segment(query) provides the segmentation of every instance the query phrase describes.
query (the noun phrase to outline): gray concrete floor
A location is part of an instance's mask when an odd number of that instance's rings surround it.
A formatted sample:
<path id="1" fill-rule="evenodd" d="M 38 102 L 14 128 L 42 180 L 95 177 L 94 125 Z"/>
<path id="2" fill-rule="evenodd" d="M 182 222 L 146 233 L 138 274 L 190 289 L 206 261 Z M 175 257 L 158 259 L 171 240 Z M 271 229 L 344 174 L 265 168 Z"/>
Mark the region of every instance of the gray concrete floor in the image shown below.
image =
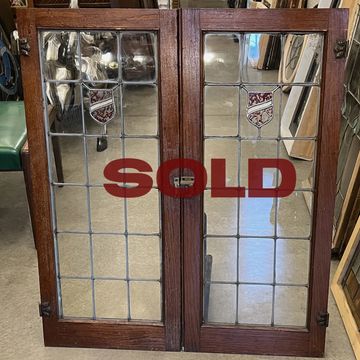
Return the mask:
<path id="1" fill-rule="evenodd" d="M 105 360 L 120 359 L 149 360 L 153 359 L 180 360 L 201 360 L 222 359 L 230 360 L 275 359 L 275 357 L 266 357 L 239 355 L 234 355 L 146 352 L 114 350 L 80 349 L 45 348 L 42 339 L 42 327 L 38 312 L 39 292 L 36 253 L 34 248 L 27 207 L 25 190 L 21 173 L 0 173 L 0 330 L 0 360 L 59 360 L 68 359 L 85 360 L 100 359 Z M 355 359 L 336 306 L 331 295 L 329 302 L 330 322 L 326 343 L 326 359 L 350 360 Z M 337 264 L 333 263 L 333 272 Z"/>

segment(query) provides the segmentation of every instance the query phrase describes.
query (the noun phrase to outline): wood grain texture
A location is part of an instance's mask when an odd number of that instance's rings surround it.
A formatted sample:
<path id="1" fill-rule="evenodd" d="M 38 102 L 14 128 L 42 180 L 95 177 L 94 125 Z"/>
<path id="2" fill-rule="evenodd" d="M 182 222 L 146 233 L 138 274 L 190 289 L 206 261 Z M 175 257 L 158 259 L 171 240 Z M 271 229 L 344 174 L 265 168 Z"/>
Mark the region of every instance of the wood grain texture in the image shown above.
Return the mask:
<path id="1" fill-rule="evenodd" d="M 182 67 L 181 71 L 182 81 L 182 125 L 182 140 L 181 149 L 183 158 L 189 158 L 202 162 L 202 135 L 201 78 L 201 36 L 199 10 L 182 10 Z M 200 328 L 202 320 L 202 253 L 202 198 L 198 196 L 190 199 L 184 199 L 182 204 L 183 224 L 182 222 L 183 249 L 184 315 L 184 346 L 186 351 L 200 351 Z M 183 175 L 192 175 L 185 170 Z"/>
<path id="2" fill-rule="evenodd" d="M 331 245 L 336 189 L 337 162 L 339 147 L 340 119 L 343 96 L 343 84 L 345 59 L 336 59 L 334 49 L 337 40 L 346 39 L 347 31 L 348 12 L 344 10 L 334 9 L 329 12 L 329 28 L 325 38 L 325 47 L 324 52 L 321 96 L 321 103 L 315 186 L 316 191 L 315 196 L 310 276 L 310 288 L 308 310 L 309 329 L 311 334 L 311 339 L 308 350 L 310 354 L 324 352 L 326 328 L 318 326 L 317 319 L 319 312 L 327 312 L 331 253 Z"/>
<path id="3" fill-rule="evenodd" d="M 35 26 L 44 29 L 85 29 L 85 28 L 94 30 L 99 29 L 112 29 L 116 30 L 120 29 L 139 30 L 155 30 L 159 29 L 160 23 L 159 10 L 153 9 L 82 9 L 37 9 L 32 8 L 28 9 L 18 9 L 17 14 L 25 13 L 22 18 L 27 16 L 33 19 Z"/>
<path id="4" fill-rule="evenodd" d="M 200 12 L 200 25 L 202 30 L 233 31 L 244 31 L 249 32 L 253 31 L 270 32 L 280 32 L 278 31 L 291 32 L 299 31 L 310 32 L 327 31 L 328 27 L 329 17 L 332 10 L 328 9 L 247 9 L 236 10 L 222 9 L 213 10 L 213 9 Z"/>
<path id="5" fill-rule="evenodd" d="M 160 84 L 161 82 L 160 95 L 161 107 L 160 112 L 161 116 L 160 127 L 161 149 L 161 162 L 179 158 L 180 155 L 179 94 L 178 37 L 177 24 L 177 11 L 160 12 L 160 39 L 159 43 L 160 65 Z M 180 227 L 180 199 L 170 197 L 162 195 L 162 224 L 163 234 L 164 300 L 165 307 L 164 312 L 166 339 L 166 350 L 180 350 L 181 330 L 181 254 Z M 179 176 L 179 171 L 172 173 L 172 176 Z"/>

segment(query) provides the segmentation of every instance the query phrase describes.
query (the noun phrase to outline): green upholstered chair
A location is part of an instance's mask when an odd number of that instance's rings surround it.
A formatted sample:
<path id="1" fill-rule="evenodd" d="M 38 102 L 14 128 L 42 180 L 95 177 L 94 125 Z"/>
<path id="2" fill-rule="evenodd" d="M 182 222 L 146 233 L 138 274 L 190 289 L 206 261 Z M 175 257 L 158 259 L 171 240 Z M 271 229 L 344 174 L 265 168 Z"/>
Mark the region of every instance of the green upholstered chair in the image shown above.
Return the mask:
<path id="1" fill-rule="evenodd" d="M 34 210 L 34 199 L 31 187 L 30 160 L 30 154 L 27 142 L 27 136 L 25 116 L 24 103 L 21 101 L 0 101 L 0 171 L 23 171 L 29 207 L 30 216 L 33 232 L 35 228 Z M 58 143 L 53 144 L 53 148 L 57 171 L 57 175 L 59 182 L 63 182 L 63 178 L 61 162 L 60 148 Z"/>

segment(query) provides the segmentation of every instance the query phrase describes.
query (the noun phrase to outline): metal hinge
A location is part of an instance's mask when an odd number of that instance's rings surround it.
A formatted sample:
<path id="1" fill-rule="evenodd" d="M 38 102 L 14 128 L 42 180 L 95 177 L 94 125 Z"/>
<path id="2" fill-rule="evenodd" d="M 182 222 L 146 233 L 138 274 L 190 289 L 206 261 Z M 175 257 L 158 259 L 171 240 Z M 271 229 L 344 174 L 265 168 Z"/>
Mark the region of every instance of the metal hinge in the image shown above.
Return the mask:
<path id="1" fill-rule="evenodd" d="M 348 42 L 345 40 L 337 40 L 334 49 L 335 57 L 338 59 L 345 58 L 347 53 L 347 48 Z"/>
<path id="2" fill-rule="evenodd" d="M 50 317 L 51 313 L 51 308 L 49 303 L 46 302 L 44 303 L 39 304 L 39 313 L 41 317 Z"/>
<path id="3" fill-rule="evenodd" d="M 19 41 L 19 46 L 20 54 L 22 55 L 29 56 L 30 48 L 30 46 L 27 38 L 20 38 Z"/>
<path id="4" fill-rule="evenodd" d="M 317 321 L 319 325 L 320 326 L 324 327 L 328 327 L 329 325 L 329 313 L 327 312 L 320 312 L 318 316 Z"/>
<path id="5" fill-rule="evenodd" d="M 177 177 L 174 178 L 174 186 L 177 188 L 185 188 L 192 187 L 194 184 L 195 178 L 190 176 L 182 176 L 181 178 Z"/>

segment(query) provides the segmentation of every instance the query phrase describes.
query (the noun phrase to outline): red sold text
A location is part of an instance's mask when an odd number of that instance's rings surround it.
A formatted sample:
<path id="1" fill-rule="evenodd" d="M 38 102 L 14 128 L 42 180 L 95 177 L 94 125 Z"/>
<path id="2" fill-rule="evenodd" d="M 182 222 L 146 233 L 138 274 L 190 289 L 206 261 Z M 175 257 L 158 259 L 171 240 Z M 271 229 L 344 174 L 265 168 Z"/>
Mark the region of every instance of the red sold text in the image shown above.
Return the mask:
<path id="1" fill-rule="evenodd" d="M 287 197 L 295 190 L 296 182 L 296 171 L 293 165 L 289 160 L 269 158 L 267 159 L 248 159 L 248 197 Z M 174 159 L 162 163 L 157 171 L 156 179 L 158 189 L 164 194 L 171 197 L 180 198 L 191 198 L 200 195 L 206 189 L 208 182 L 207 171 L 201 162 L 191 159 Z M 110 194 L 116 197 L 125 198 L 134 198 L 143 196 L 150 192 L 154 184 L 152 177 L 148 174 L 153 172 L 152 167 L 146 162 L 140 159 L 126 158 L 113 160 L 104 168 L 104 176 L 110 183 L 104 184 L 105 190 Z M 226 184 L 226 159 L 211 159 L 211 176 L 210 180 L 211 196 L 215 198 L 232 198 L 245 197 L 246 191 L 245 187 L 228 187 Z M 277 169 L 281 174 L 281 184 L 275 188 L 264 188 L 263 179 L 263 172 L 265 168 Z M 190 186 L 182 187 L 177 185 L 172 181 L 174 172 L 185 169 L 190 170 L 193 175 L 193 181 Z M 138 172 L 126 172 L 126 169 L 136 170 Z"/>

